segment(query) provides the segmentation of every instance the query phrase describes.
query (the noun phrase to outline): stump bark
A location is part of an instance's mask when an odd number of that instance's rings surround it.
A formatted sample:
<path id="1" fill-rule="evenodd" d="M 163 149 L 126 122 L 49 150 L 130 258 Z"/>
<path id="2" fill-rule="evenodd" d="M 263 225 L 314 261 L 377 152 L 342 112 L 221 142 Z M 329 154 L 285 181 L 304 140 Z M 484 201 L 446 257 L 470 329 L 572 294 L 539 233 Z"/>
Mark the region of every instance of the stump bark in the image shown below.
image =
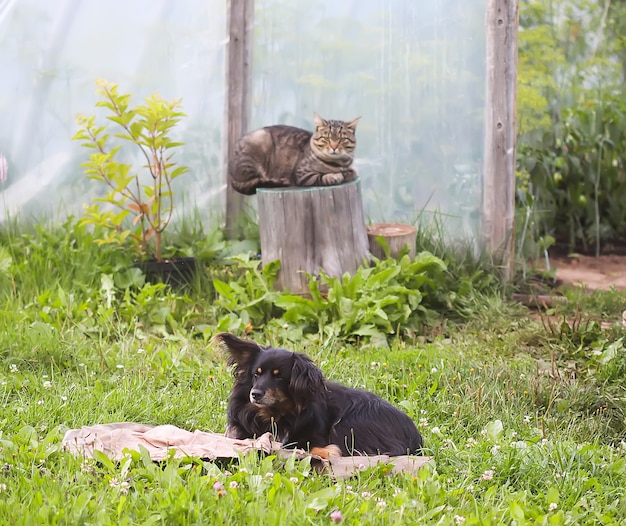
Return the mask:
<path id="1" fill-rule="evenodd" d="M 375 223 L 367 226 L 367 232 L 369 243 L 369 248 L 372 255 L 379 259 L 384 259 L 386 256 L 383 249 L 377 239 L 380 235 L 385 239 L 390 252 L 390 257 L 396 258 L 402 249 L 409 245 L 409 255 L 412 260 L 415 256 L 416 250 L 416 235 L 417 229 L 415 226 L 401 223 Z"/>
<path id="2" fill-rule="evenodd" d="M 257 190 L 262 259 L 263 265 L 279 259 L 281 266 L 276 287 L 299 294 L 308 293 L 308 281 L 305 272 L 317 276 L 320 269 L 330 276 L 339 277 L 346 272 L 354 273 L 364 260 L 369 258 L 368 245 L 359 179 L 339 186 L 317 187 L 295 187 Z"/>

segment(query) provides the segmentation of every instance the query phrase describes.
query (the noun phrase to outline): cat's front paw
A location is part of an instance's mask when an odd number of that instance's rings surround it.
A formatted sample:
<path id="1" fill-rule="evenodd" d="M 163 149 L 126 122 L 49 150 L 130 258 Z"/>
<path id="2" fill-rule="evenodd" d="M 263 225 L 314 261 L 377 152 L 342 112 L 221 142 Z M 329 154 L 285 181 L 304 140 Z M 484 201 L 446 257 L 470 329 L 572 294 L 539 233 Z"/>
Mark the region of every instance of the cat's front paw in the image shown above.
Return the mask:
<path id="1" fill-rule="evenodd" d="M 344 181 L 344 177 L 342 173 L 331 173 L 327 174 L 322 175 L 322 183 L 325 185 L 334 185 L 342 183 Z"/>

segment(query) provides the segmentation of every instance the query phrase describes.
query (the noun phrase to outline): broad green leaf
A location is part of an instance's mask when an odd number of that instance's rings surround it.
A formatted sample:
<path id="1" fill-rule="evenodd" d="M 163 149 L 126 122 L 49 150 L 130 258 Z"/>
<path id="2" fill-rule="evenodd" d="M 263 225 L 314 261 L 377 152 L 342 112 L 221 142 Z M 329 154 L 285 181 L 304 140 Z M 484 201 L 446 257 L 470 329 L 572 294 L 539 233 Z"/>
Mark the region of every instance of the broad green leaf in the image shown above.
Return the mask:
<path id="1" fill-rule="evenodd" d="M 502 421 L 496 420 L 488 423 L 486 426 L 487 437 L 493 442 L 497 442 L 501 436 L 504 430 Z"/>

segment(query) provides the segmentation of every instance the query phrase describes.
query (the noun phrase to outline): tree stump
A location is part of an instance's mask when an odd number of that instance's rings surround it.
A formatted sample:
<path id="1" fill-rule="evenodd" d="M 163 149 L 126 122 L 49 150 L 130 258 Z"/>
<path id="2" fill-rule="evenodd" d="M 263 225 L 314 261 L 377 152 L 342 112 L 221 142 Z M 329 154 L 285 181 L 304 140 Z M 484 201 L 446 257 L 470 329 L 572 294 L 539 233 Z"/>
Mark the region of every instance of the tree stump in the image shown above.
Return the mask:
<path id="1" fill-rule="evenodd" d="M 339 277 L 347 272 L 354 273 L 364 260 L 369 258 L 368 245 L 359 179 L 338 186 L 316 187 L 261 188 L 257 190 L 262 259 L 264 265 L 279 259 L 281 264 L 276 287 L 298 294 L 308 293 L 308 281 L 305 274 L 318 275 L 321 268 L 328 276 Z"/>
<path id="2" fill-rule="evenodd" d="M 411 259 L 415 257 L 416 249 L 416 236 L 417 228 L 411 225 L 399 223 L 377 223 L 366 226 L 369 243 L 369 248 L 372 255 L 380 260 L 386 257 L 383 249 L 377 240 L 380 235 L 385 239 L 390 252 L 390 257 L 396 258 L 401 250 L 409 245 L 409 255 Z"/>

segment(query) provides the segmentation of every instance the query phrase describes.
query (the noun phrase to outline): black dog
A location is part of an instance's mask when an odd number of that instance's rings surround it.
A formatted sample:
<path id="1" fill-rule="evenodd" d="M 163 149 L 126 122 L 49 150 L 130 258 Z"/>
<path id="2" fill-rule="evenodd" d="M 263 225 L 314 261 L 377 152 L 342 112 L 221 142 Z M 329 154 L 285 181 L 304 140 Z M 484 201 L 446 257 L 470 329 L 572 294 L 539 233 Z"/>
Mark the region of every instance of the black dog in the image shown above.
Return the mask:
<path id="1" fill-rule="evenodd" d="M 411 418 L 371 392 L 349 388 L 336 383 L 325 381 L 322 371 L 305 355 L 271 347 L 262 347 L 251 341 L 242 340 L 228 333 L 220 333 L 214 338 L 228 349 L 228 363 L 234 366 L 234 384 L 228 406 L 228 423 L 226 436 L 238 439 L 255 437 L 269 431 L 283 444 L 305 449 L 324 458 L 345 455 L 403 455 L 418 452 L 422 446 L 422 438 Z"/>

